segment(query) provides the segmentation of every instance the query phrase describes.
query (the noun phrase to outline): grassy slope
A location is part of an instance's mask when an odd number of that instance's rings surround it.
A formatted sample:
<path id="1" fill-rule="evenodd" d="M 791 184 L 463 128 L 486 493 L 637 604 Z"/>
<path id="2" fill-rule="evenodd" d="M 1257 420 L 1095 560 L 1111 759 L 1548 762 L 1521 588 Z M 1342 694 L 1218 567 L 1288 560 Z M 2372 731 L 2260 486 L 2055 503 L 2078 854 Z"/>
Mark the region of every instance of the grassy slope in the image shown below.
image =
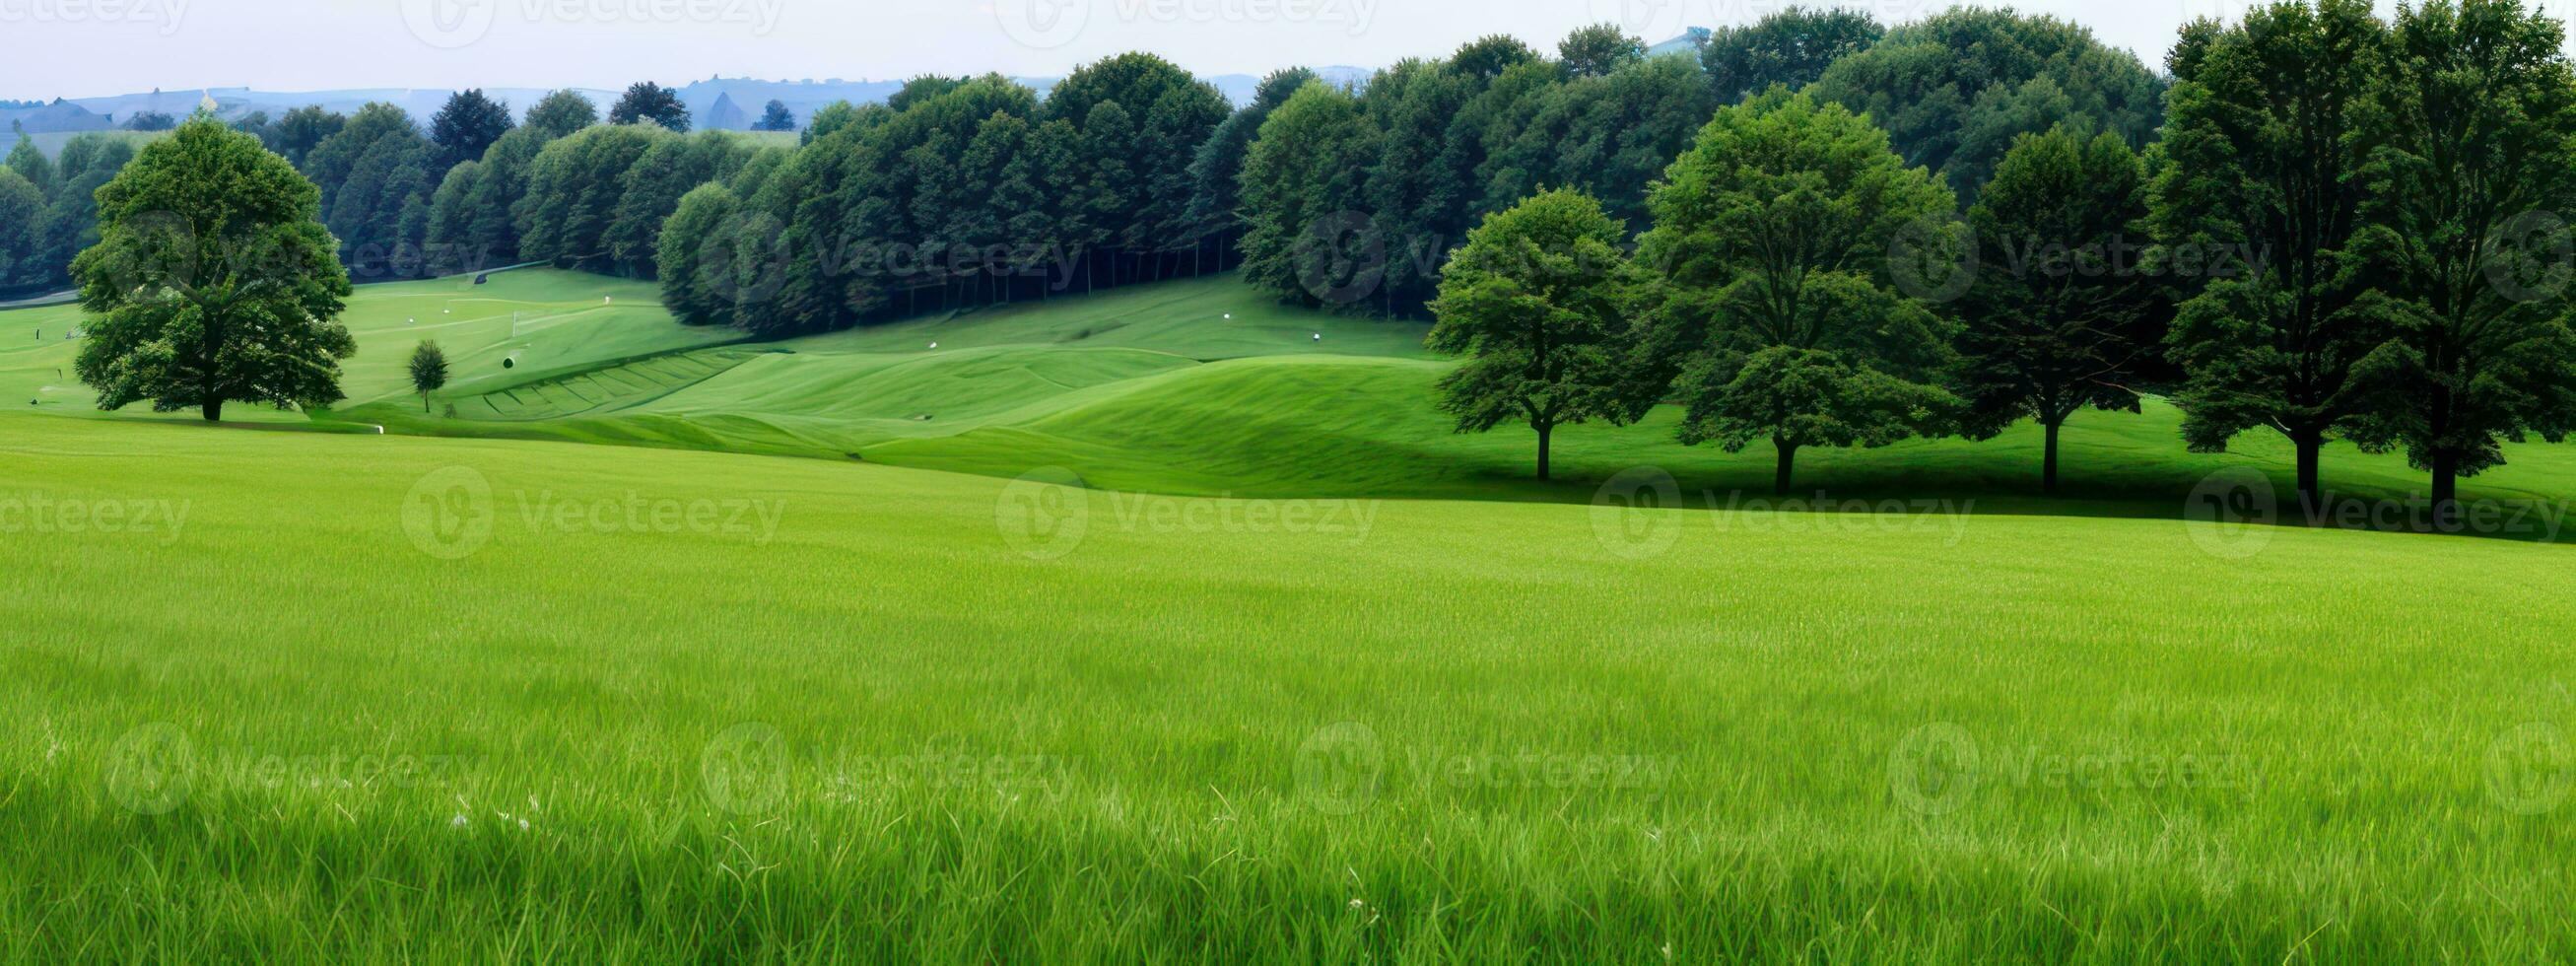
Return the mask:
<path id="1" fill-rule="evenodd" d="M 1844 527 L 1764 514 L 1650 513 L 1615 525 L 1675 528 L 1670 552 L 1629 560 L 1581 505 L 1377 502 L 1367 531 L 1288 533 L 1167 521 L 1253 519 L 1249 508 L 1055 491 L 1089 526 L 1060 560 L 1015 554 L 1005 481 L 846 463 L 510 442 L 263 433 L 0 414 L 0 507 L 44 500 L 188 507 L 176 534 L 12 529 L 0 557 L 0 779 L 0 959 L 500 958 L 1261 959 L 1469 958 L 2129 961 L 2150 946 L 2174 961 L 2532 960 L 2576 955 L 2562 920 L 2574 834 L 2560 811 L 2524 815 L 2484 774 L 2526 722 L 2567 722 L 2576 576 L 2555 547 L 2289 529 L 2248 560 L 2208 558 L 2174 521 L 2031 518 Z M 452 563 L 419 552 L 402 523 L 417 480 L 448 467 L 473 468 L 493 489 L 491 544 Z M 775 534 L 627 526 L 624 501 L 759 501 L 778 510 Z M 1979 756 L 1963 782 L 1920 757 L 1923 735 L 1963 735 Z M 192 750 L 148 770 L 126 755 L 175 734 Z M 609 525 L 532 523 L 604 499 Z M 2403 572 L 2407 593 L 2359 593 Z"/>

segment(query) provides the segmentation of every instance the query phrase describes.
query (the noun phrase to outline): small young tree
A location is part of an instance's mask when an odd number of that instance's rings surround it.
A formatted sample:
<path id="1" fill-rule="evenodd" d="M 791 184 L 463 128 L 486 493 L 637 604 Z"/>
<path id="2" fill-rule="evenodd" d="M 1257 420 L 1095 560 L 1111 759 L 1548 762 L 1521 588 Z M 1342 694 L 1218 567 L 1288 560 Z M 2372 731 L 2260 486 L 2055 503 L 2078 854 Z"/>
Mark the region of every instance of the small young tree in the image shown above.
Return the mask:
<path id="1" fill-rule="evenodd" d="M 689 131 L 691 121 L 689 112 L 680 102 L 675 91 L 649 81 L 632 84 L 611 109 L 607 118 L 611 124 L 631 124 L 641 122 L 651 122 L 673 132 L 682 133 Z"/>
<path id="2" fill-rule="evenodd" d="M 2135 258 L 2147 246 L 2130 236 L 2131 225 L 2146 216 L 2144 171 L 2139 157 L 2114 135 L 2086 139 L 2063 125 L 2045 134 L 2020 137 L 1968 216 L 1980 249 L 1979 275 L 1961 306 L 1962 394 L 1970 402 L 1966 430 L 1971 437 L 1991 437 L 2022 418 L 2035 419 L 2044 431 L 2043 492 L 2057 492 L 2060 430 L 2069 416 L 2085 408 L 2138 412 L 2141 400 L 2122 382 L 2150 358 L 2158 291 Z"/>
<path id="3" fill-rule="evenodd" d="M 1441 380 L 1441 408 L 1457 417 L 1458 432 L 1486 432 L 1507 421 L 1524 422 L 1538 434 L 1536 477 L 1550 479 L 1550 440 L 1554 428 L 1599 418 L 1625 422 L 1617 394 L 1628 349 L 1629 328 L 1621 307 L 1635 280 L 1619 245 L 1625 232 L 1591 197 L 1567 189 L 1541 193 L 1508 210 L 1488 217 L 1449 263 L 1432 309 L 1438 321 L 1426 340 L 1433 350 L 1467 355 L 1467 362 Z"/>
<path id="4" fill-rule="evenodd" d="M 147 398 L 160 413 L 195 407 L 209 421 L 219 420 L 225 403 L 234 400 L 307 407 L 339 401 L 339 361 L 355 353 L 354 341 L 336 318 L 351 287 L 328 231 L 318 222 L 318 189 L 256 138 L 202 118 L 143 149 L 123 171 L 97 191 L 100 241 L 80 255 L 73 266 L 84 310 L 95 316 L 75 364 L 81 380 L 98 391 L 98 406 L 110 411 Z"/>
<path id="5" fill-rule="evenodd" d="M 796 130 L 796 120 L 794 115 L 781 100 L 771 99 L 765 106 L 763 115 L 754 125 L 754 130 L 770 132 L 788 132 Z"/>
<path id="6" fill-rule="evenodd" d="M 1892 150 L 1886 133 L 1843 107 L 1776 88 L 1739 106 L 1720 109 L 1651 198 L 1655 227 L 1641 237 L 1638 260 L 1658 281 L 1627 400 L 1634 412 L 1654 404 L 1670 385 L 1687 408 L 1679 439 L 1687 445 L 1714 440 L 1734 452 L 1766 437 L 1776 449 L 1775 489 L 1787 493 L 1797 450 L 1810 446 L 1882 446 L 1938 428 L 1957 399 L 1935 385 L 1950 362 L 1948 325 L 1919 301 L 1898 290 L 1894 249 L 1917 232 L 1940 236 L 1957 204 L 1951 192 L 1926 170 L 1906 167 Z M 1674 360 L 1683 360 L 1677 384 L 1671 382 Z"/>
<path id="7" fill-rule="evenodd" d="M 423 341 L 417 346 L 408 363 L 409 378 L 414 389 L 423 399 L 425 412 L 430 411 L 430 396 L 446 385 L 448 378 L 448 363 L 440 347 L 433 341 Z"/>

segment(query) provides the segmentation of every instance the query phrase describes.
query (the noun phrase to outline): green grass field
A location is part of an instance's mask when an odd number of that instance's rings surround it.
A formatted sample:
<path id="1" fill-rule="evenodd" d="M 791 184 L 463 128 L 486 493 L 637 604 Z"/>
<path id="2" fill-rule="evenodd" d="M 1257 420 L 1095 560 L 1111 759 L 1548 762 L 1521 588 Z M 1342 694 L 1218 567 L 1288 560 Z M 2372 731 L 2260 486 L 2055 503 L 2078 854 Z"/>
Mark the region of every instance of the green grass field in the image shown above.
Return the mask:
<path id="1" fill-rule="evenodd" d="M 1675 445 L 1670 416 L 1559 434 L 1559 484 L 1527 482 L 1528 432 L 1457 436 L 1433 407 L 1420 327 L 1295 313 L 1213 278 L 768 344 L 672 323 L 647 285 L 549 271 L 361 289 L 346 404 L 325 415 L 246 412 L 239 426 L 95 413 L 68 369 L 67 307 L 0 314 L 0 724 L 0 960 L 1365 960 L 2246 962 L 2527 961 L 2576 958 L 2563 901 L 2571 883 L 2576 570 L 2551 540 L 2576 470 L 2564 448 L 2527 444 L 2463 495 L 2533 516 L 2515 541 L 2185 522 L 2186 496 L 2214 472 L 2287 475 L 2284 450 L 2256 435 L 2226 455 L 2184 454 L 2169 409 L 2078 416 L 2067 432 L 2068 498 L 2035 497 L 2036 435 L 1805 456 L 1800 482 L 1852 513 L 1772 509 L 1768 457 Z M 2325 470 L 2347 493 L 2395 498 L 2422 484 L 2400 459 L 2335 448 Z M 398 368 L 420 337 L 446 345 L 459 381 L 421 408 Z"/>

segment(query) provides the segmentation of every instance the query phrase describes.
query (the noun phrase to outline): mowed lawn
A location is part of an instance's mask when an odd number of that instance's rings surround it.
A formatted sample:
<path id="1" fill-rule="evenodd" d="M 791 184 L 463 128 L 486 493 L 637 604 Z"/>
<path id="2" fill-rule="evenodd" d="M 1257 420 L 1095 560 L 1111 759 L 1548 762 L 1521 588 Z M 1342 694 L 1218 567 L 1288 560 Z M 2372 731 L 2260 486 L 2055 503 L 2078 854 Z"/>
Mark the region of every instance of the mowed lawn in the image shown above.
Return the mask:
<path id="1" fill-rule="evenodd" d="M 0 727 L 0 957 L 15 960 L 685 959 L 1492 960 L 2528 961 L 2576 956 L 2569 910 L 2576 566 L 2554 545 L 2328 531 L 2198 532 L 2175 520 L 1627 511 L 1576 504 L 1151 499 L 853 462 L 525 442 L 267 431 L 0 414 Z"/>

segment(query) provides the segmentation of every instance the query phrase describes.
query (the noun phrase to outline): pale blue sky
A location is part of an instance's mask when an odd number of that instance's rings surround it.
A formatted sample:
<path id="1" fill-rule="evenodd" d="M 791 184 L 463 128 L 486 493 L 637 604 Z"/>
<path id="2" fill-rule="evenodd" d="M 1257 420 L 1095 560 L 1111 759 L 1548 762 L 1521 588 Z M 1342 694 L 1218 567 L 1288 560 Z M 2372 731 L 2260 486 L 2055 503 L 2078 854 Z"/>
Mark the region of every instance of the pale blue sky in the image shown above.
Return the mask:
<path id="1" fill-rule="evenodd" d="M 378 87 L 617 87 L 644 78 L 673 84 L 714 74 L 771 78 L 900 78 L 924 72 L 1050 75 L 1104 55 L 1131 49 L 1151 50 L 1202 74 L 1262 72 L 1290 64 L 1379 66 L 1407 56 L 1438 55 L 1479 34 L 1507 31 L 1544 47 L 1580 24 L 1611 18 L 1656 42 L 1685 26 L 1749 22 L 1786 4 L 1781 0 L 856 0 L 0 0 L 0 98 L 91 97 L 160 88 L 247 86 L 270 90 Z M 2179 25 L 2197 14 L 2238 12 L 2243 0 L 2162 0 L 2116 3 L 2045 0 L 2015 6 L 2076 19 L 2156 65 Z M 1949 5 L 1941 0 L 1882 0 L 1855 5 L 1891 22 L 1915 19 Z"/>

